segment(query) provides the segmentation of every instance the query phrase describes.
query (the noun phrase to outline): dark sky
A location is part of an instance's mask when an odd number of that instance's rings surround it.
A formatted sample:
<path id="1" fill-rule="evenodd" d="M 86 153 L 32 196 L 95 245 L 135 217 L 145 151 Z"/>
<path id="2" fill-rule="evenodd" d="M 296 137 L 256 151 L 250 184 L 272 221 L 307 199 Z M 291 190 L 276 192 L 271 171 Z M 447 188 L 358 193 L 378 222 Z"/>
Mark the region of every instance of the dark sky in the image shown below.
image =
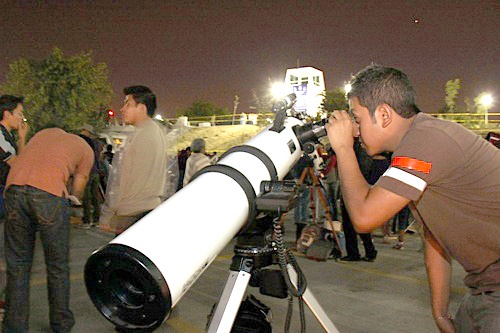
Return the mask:
<path id="1" fill-rule="evenodd" d="M 297 66 L 312 66 L 324 71 L 327 91 L 341 86 L 357 71 L 372 62 L 400 68 L 409 75 L 416 89 L 420 108 L 427 112 L 433 112 L 444 105 L 444 85 L 446 81 L 457 77 L 463 80 L 459 100 L 476 97 L 480 92 L 487 91 L 500 99 L 500 1 L 464 1 L 457 0 L 421 1 L 333 1 L 147 1 L 17 1 L 3 0 L 0 5 L 0 81 L 4 81 L 10 63 L 20 58 L 43 59 L 56 45 L 68 55 L 93 49 L 95 61 L 108 63 L 110 80 L 115 90 L 114 108 L 118 108 L 123 96 L 121 92 L 124 86 L 142 84 L 150 86 L 157 95 L 160 113 L 172 116 L 177 108 L 187 107 L 198 99 L 231 109 L 234 95 L 240 95 L 239 111 L 248 112 L 252 101 L 252 90 L 267 91 L 270 81 L 283 80 L 286 69 Z M 497 102 L 492 111 L 499 110 Z"/>

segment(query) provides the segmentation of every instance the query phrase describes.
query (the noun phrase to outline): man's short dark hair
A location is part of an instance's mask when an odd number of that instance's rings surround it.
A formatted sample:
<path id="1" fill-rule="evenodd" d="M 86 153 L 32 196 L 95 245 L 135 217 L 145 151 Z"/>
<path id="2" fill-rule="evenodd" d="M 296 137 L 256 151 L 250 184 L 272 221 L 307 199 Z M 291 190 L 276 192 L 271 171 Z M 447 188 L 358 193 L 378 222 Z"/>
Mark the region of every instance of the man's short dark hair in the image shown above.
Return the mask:
<path id="1" fill-rule="evenodd" d="M 407 75 L 398 69 L 372 64 L 363 69 L 354 76 L 351 81 L 351 89 L 347 96 L 350 99 L 354 97 L 358 98 L 360 104 L 368 109 L 371 115 L 373 115 L 377 107 L 383 104 L 389 104 L 402 118 L 409 118 L 421 111 L 416 107 L 416 93 Z"/>
<path id="2" fill-rule="evenodd" d="M 20 104 L 23 104 L 24 100 L 24 97 L 20 96 L 6 95 L 2 95 L 0 98 L 0 120 L 3 120 L 3 117 L 4 111 L 8 111 L 12 113 L 15 108 Z"/>
<path id="3" fill-rule="evenodd" d="M 145 105 L 147 109 L 147 113 L 149 117 L 153 117 L 157 106 L 156 101 L 156 97 L 151 90 L 147 87 L 138 85 L 139 86 L 133 86 L 127 87 L 122 90 L 125 95 L 131 95 L 134 99 L 136 103 L 140 103 Z"/>

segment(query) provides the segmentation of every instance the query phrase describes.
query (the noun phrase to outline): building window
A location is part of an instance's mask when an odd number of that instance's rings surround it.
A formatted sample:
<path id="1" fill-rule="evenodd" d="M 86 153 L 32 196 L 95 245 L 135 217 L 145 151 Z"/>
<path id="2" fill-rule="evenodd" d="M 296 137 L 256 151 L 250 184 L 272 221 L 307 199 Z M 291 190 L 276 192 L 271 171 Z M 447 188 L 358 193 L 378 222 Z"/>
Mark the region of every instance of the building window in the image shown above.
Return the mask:
<path id="1" fill-rule="evenodd" d="M 308 77 L 302 77 L 301 80 L 301 84 L 308 84 Z"/>
<path id="2" fill-rule="evenodd" d="M 298 84 L 298 77 L 293 75 L 290 75 L 290 84 L 295 85 L 293 84 Z"/>
<path id="3" fill-rule="evenodd" d="M 314 75 L 313 80 L 314 85 L 319 86 L 320 86 L 320 78 L 319 76 L 315 76 Z"/>

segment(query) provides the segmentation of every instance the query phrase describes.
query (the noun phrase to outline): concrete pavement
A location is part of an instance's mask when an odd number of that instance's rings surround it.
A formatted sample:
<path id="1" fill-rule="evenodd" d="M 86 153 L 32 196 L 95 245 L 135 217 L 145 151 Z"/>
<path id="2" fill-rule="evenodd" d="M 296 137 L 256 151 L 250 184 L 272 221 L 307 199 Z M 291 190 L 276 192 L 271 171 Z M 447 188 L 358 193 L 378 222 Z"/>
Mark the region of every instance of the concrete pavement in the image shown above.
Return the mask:
<path id="1" fill-rule="evenodd" d="M 331 260 L 324 262 L 312 261 L 297 254 L 297 260 L 307 279 L 308 287 L 339 331 L 353 333 L 376 332 L 438 332 L 432 318 L 423 255 L 420 251 L 421 241 L 417 234 L 407 235 L 404 250 L 391 249 L 393 244 L 382 244 L 382 237 L 374 237 L 375 245 L 378 251 L 378 256 L 375 262 L 343 262 Z M 171 317 L 154 332 L 204 332 L 207 319 L 214 303 L 218 301 L 225 284 L 232 255 L 234 243 L 232 241 L 220 254 L 212 264 L 178 303 Z M 75 315 L 76 323 L 72 333 L 104 332 L 114 332 L 114 326 L 103 317 L 94 306 L 86 292 L 83 279 L 83 271 L 86 260 L 93 251 L 113 239 L 113 234 L 97 229 L 86 230 L 71 228 L 71 308 Z M 45 268 L 41 244 L 37 244 L 32 272 L 30 332 L 50 332 L 48 321 L 48 310 Z M 271 308 L 273 332 L 283 332 L 288 303 L 286 299 L 279 299 L 262 295 L 254 288 L 249 288 L 249 292 L 256 296 L 259 300 Z M 464 273 L 460 266 L 454 262 L 451 302 L 450 307 L 453 314 L 465 291 L 462 281 Z M 306 306 L 306 332 L 324 332 L 316 318 Z M 297 301 L 295 302 L 290 332 L 300 332 L 300 325 Z M 290 218 L 285 218 L 286 229 L 285 240 L 292 242 L 295 236 L 295 227 Z M 194 248 L 196 244 L 189 244 L 187 239 L 187 245 Z M 360 250 L 363 255 L 362 244 Z"/>

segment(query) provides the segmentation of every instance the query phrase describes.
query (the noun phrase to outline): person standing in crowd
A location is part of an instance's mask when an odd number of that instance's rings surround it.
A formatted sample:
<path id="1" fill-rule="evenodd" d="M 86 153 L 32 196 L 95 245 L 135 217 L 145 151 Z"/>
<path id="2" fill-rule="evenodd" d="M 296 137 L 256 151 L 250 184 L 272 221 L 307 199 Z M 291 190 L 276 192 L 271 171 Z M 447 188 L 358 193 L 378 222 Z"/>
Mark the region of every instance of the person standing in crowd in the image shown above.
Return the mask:
<path id="1" fill-rule="evenodd" d="M 125 95 L 124 104 L 121 110 L 125 124 L 135 126 L 135 131 L 126 139 L 125 146 L 114 156 L 113 166 L 99 223 L 112 228 L 118 234 L 146 215 L 160 204 L 164 198 L 167 158 L 167 146 L 166 135 L 160 126 L 152 120 L 156 109 L 156 97 L 148 87 L 142 86 L 131 86 L 123 90 Z"/>
<path id="2" fill-rule="evenodd" d="M 58 128 L 49 128 L 40 131 L 32 138 L 12 166 L 7 179 L 5 196 L 7 217 L 5 228 L 5 255 L 7 267 L 6 309 L 2 332 L 29 332 L 29 304 L 30 274 L 37 231 L 39 233 L 44 251 L 47 268 L 47 282 L 51 332 L 69 332 L 74 324 L 74 317 L 69 307 L 70 290 L 69 269 L 69 210 L 68 197 L 75 201 L 83 195 L 94 160 L 94 153 L 88 144 L 80 137 Z M 70 193 L 67 184 L 72 175 L 73 179 Z"/>
<path id="3" fill-rule="evenodd" d="M 190 148 L 191 152 L 186 162 L 186 166 L 183 181 L 183 186 L 186 186 L 191 180 L 194 175 L 199 171 L 205 167 L 210 165 L 210 159 L 205 153 L 205 140 L 201 139 L 202 138 L 198 138 L 193 140 Z"/>
<path id="4" fill-rule="evenodd" d="M 397 243 L 393 246 L 393 249 L 401 250 L 404 249 L 404 236 L 409 224 L 410 210 L 409 206 L 407 204 L 402 210 L 398 212 L 394 219 L 394 223 L 397 224 L 398 239 Z"/>
<path id="5" fill-rule="evenodd" d="M 80 136 L 87 142 L 94 152 L 94 162 L 84 194 L 82 202 L 83 213 L 82 224 L 76 226 L 84 229 L 88 229 L 98 223 L 100 214 L 100 208 L 102 200 L 100 190 L 100 175 L 101 149 L 101 145 L 97 139 L 92 126 L 88 124 L 84 124 L 79 130 L 80 132 Z"/>
<path id="6" fill-rule="evenodd" d="M 23 114 L 24 108 L 23 101 L 23 97 L 18 97 L 10 95 L 4 95 L 0 97 L 0 110 L 1 114 L 0 127 L 0 188 L 3 195 L 3 190 L 10 167 L 20 152 L 22 152 L 25 146 L 28 127 Z M 16 141 L 13 131 L 17 132 L 18 138 Z M 0 215 L 4 213 L 3 207 L 1 207 Z"/>
<path id="7" fill-rule="evenodd" d="M 371 234 L 368 232 L 357 233 L 352 223 L 341 192 L 341 202 L 342 224 L 344 232 L 347 255 L 339 259 L 342 261 L 358 261 L 362 260 L 370 262 L 375 261 L 378 252 L 375 248 Z M 380 176 L 385 171 L 384 166 L 380 162 L 384 161 L 381 159 L 373 159 L 369 157 L 364 149 L 363 149 L 359 140 L 355 140 L 354 145 L 354 149 L 356 153 L 357 160 L 362 172 L 364 178 L 367 179 L 370 184 Z M 362 241 L 365 252 L 365 256 L 361 258 L 358 247 L 358 234 Z"/>
<path id="8" fill-rule="evenodd" d="M 325 127 L 332 147 L 336 152 L 343 196 L 353 224 L 359 232 L 369 232 L 382 225 L 409 203 L 413 217 L 423 224 L 425 235 L 425 261 L 431 293 L 432 313 L 436 324 L 441 332 L 500 332 L 500 151 L 488 142 L 459 124 L 435 118 L 420 111 L 416 104 L 415 92 L 406 74 L 396 69 L 372 64 L 356 74 L 351 81 L 351 90 L 348 94 L 351 115 L 345 111 L 334 111 Z M 385 152 L 393 152 L 391 166 L 372 188 L 361 174 L 353 147 L 353 137 L 359 137 L 368 154 L 372 156 Z M 467 273 L 464 281 L 469 290 L 453 319 L 450 315 L 448 307 L 449 303 L 452 259 L 458 260 Z"/>
<path id="9" fill-rule="evenodd" d="M 294 166 L 292 170 L 295 181 L 298 185 L 298 196 L 296 204 L 294 210 L 294 220 L 296 227 L 296 244 L 301 237 L 303 230 L 309 222 L 309 198 L 311 182 L 309 178 L 303 174 L 307 168 L 312 168 L 313 164 L 311 159 L 305 152 Z M 303 181 L 301 182 L 302 177 L 303 177 Z"/>
<path id="10" fill-rule="evenodd" d="M 23 97 L 19 97 L 10 95 L 2 95 L 0 98 L 0 110 L 1 114 L 0 127 L 0 215 L 0 294 L 2 297 L 0 301 L 0 312 L 3 312 L 5 304 L 3 298 L 6 282 L 4 247 L 4 224 L 5 216 L 4 191 L 7 177 L 10 167 L 15 160 L 18 153 L 22 152 L 25 146 L 28 129 L 27 123 L 25 122 L 23 113 L 24 109 L 23 101 Z M 18 139 L 16 140 L 12 131 L 17 131 Z"/>

